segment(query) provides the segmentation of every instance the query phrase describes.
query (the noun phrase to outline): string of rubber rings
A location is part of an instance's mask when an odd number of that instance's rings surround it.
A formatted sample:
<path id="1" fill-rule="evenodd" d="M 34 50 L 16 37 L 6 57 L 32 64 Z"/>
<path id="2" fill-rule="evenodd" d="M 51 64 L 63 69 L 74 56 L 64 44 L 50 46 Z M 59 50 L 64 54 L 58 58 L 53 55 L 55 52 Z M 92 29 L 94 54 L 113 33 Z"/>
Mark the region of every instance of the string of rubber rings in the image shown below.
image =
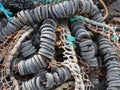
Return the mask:
<path id="1" fill-rule="evenodd" d="M 114 36 L 114 42 L 118 39 L 116 34 L 113 28 L 105 24 L 101 13 L 97 6 L 94 4 L 92 0 L 67 0 L 59 1 L 51 0 L 51 2 L 47 2 L 42 4 L 40 2 L 40 6 L 37 6 L 33 9 L 28 10 L 23 10 L 17 13 L 16 16 L 11 17 L 7 14 L 11 14 L 10 12 L 6 11 L 4 7 L 1 6 L 0 9 L 6 16 L 8 20 L 4 19 L 0 19 L 0 48 L 1 46 L 0 53 L 0 60 L 2 64 L 1 72 L 2 84 L 2 89 L 11 90 L 58 90 L 59 87 L 60 90 L 64 90 L 63 86 L 66 82 L 69 86 L 65 89 L 84 90 L 89 90 L 101 88 L 103 90 L 102 88 L 110 89 L 115 90 L 120 88 L 120 84 L 119 72 L 120 70 L 119 61 L 116 48 L 114 46 L 109 40 L 106 36 L 110 34 Z M 89 67 L 90 72 L 86 72 L 84 66 L 81 62 L 86 63 Z M 81 15 L 85 13 L 90 16 L 87 19 L 82 16 L 74 17 L 74 15 Z M 104 65 L 106 74 L 102 76 L 98 74 L 105 72 L 100 70 L 103 69 L 102 62 Z M 92 30 L 94 32 L 98 32 L 92 36 L 90 31 L 88 29 Z M 56 45 L 56 41 L 59 41 L 58 46 Z M 51 3 L 52 1 L 58 3 Z M 82 58 L 79 60 L 78 56 Z M 106 79 L 102 78 L 106 76 Z M 96 40 L 93 39 L 96 37 Z M 106 80 L 106 84 L 104 80 Z M 84 27 L 87 26 L 88 28 Z"/>

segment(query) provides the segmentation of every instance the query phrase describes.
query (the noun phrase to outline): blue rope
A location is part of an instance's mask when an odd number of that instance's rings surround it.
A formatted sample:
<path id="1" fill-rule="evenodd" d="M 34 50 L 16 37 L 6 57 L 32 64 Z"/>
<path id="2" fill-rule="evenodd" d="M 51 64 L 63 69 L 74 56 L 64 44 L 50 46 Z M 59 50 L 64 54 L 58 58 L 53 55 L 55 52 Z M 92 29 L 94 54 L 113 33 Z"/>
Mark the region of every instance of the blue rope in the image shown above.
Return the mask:
<path id="1" fill-rule="evenodd" d="M 12 12 L 7 11 L 2 4 L 1 2 L 0 5 L 0 10 L 4 13 L 8 20 L 11 20 L 13 18 L 9 16 L 10 14 L 11 16 Z"/>

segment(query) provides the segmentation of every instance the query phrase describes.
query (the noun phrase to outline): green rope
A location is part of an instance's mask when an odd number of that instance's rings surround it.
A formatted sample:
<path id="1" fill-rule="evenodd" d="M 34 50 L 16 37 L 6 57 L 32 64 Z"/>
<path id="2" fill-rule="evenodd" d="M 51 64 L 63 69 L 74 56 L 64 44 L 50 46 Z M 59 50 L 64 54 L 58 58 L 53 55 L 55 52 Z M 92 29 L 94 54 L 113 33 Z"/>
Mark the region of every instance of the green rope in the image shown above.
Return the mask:
<path id="1" fill-rule="evenodd" d="M 50 3 L 50 0 L 46 0 L 45 4 L 46 2 L 46 4 Z"/>
<path id="2" fill-rule="evenodd" d="M 74 47 L 75 48 L 76 48 L 75 43 L 74 45 L 75 39 L 75 37 L 68 35 L 66 38 L 67 42 L 68 40 L 69 45 Z"/>
<path id="3" fill-rule="evenodd" d="M 34 0 L 31 0 L 32 3 L 34 3 Z M 42 0 L 40 0 L 40 1 L 41 1 Z"/>
<path id="4" fill-rule="evenodd" d="M 59 0 L 56 0 L 56 4 L 59 4 Z"/>
<path id="5" fill-rule="evenodd" d="M 83 22 L 85 21 L 85 18 L 83 16 L 79 16 L 69 15 L 69 21 L 72 22 L 79 20 Z"/>
<path id="6" fill-rule="evenodd" d="M 113 29 L 116 31 L 119 27 L 118 26 L 114 26 Z"/>
<path id="7" fill-rule="evenodd" d="M 110 36 L 111 40 L 113 40 L 114 42 L 118 42 L 119 41 L 119 37 L 117 36 L 116 31 L 118 27 L 119 26 L 114 26 L 113 29 L 114 29 L 114 33 L 112 33 L 111 38 Z"/>
<path id="8" fill-rule="evenodd" d="M 119 37 L 115 34 L 113 34 L 112 33 L 111 38 L 114 42 L 118 42 L 119 41 Z"/>

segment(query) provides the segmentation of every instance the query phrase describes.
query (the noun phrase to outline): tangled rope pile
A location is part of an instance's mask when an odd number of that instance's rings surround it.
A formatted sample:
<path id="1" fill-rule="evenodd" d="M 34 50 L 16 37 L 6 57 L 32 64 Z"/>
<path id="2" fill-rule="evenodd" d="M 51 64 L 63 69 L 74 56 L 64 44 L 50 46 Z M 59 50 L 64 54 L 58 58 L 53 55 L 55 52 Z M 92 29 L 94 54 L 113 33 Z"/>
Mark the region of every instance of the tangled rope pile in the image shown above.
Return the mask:
<path id="1" fill-rule="evenodd" d="M 1 14 L 0 15 L 4 17 L 0 19 L 0 59 L 1 67 L 0 65 L 1 75 L 1 89 L 4 90 L 119 90 L 120 86 L 120 78 L 119 74 L 120 70 L 119 59 L 118 51 L 120 50 L 119 38 L 120 36 L 118 31 L 120 24 L 120 19 L 114 19 L 107 24 L 104 20 L 106 20 L 108 16 L 108 12 L 106 7 L 103 1 L 99 0 L 103 6 L 105 11 L 105 15 L 103 19 L 101 8 L 100 10 L 95 3 L 91 0 L 28 0 L 30 1 L 24 0 L 13 0 L 8 3 L 7 0 L 1 0 L 0 6 Z M 19 9 L 12 13 L 4 8 L 8 4 L 7 8 L 14 8 Z"/>

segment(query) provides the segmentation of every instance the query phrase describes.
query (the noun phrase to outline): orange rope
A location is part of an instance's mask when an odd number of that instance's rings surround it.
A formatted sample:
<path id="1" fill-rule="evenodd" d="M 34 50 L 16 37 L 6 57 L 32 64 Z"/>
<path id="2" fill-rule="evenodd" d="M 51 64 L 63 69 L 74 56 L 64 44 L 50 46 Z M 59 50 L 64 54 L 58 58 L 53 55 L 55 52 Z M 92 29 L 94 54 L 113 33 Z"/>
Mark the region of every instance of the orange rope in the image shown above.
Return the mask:
<path id="1" fill-rule="evenodd" d="M 104 0 L 98 0 L 102 5 L 104 9 L 105 13 L 104 17 L 103 18 L 104 20 L 108 17 L 109 13 L 108 15 L 108 11 L 107 7 L 103 1 Z"/>

